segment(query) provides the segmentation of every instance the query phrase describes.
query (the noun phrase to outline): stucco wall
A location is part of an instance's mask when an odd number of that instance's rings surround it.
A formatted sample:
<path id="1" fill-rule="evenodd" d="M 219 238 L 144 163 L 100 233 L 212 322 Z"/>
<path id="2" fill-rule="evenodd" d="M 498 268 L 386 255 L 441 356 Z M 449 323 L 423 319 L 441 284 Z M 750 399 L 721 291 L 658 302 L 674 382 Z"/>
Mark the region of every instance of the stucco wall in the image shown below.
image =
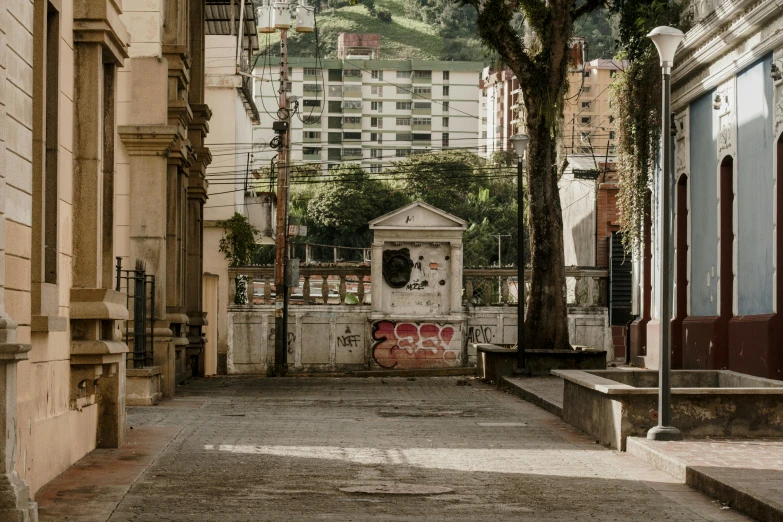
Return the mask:
<path id="1" fill-rule="evenodd" d="M 690 185 L 691 247 L 691 270 L 689 286 L 691 293 L 691 316 L 713 316 L 718 314 L 718 180 L 717 140 L 718 124 L 717 114 L 712 105 L 715 95 L 714 91 L 704 95 L 690 105 L 690 126 L 693 130 L 690 141 L 691 167 Z"/>
<path id="2" fill-rule="evenodd" d="M 773 235 L 775 182 L 773 168 L 774 139 L 772 130 L 773 98 L 773 84 L 770 78 L 771 54 L 737 75 L 737 149 L 738 153 L 736 178 L 737 218 L 737 310 L 740 315 L 773 313 Z"/>

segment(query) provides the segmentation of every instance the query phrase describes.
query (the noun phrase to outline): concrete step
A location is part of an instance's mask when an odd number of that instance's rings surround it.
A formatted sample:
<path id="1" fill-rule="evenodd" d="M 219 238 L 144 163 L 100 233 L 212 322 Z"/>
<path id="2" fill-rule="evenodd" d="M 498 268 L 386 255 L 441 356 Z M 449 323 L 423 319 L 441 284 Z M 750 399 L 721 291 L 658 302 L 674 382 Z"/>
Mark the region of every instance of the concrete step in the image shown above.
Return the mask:
<path id="1" fill-rule="evenodd" d="M 739 468 L 707 466 L 690 466 L 687 462 L 660 449 L 659 443 L 638 437 L 627 437 L 626 452 L 669 474 L 678 480 L 713 498 L 717 499 L 723 504 L 739 511 L 757 520 L 769 522 L 783 522 L 783 498 L 780 494 L 783 481 L 783 471 L 770 469 Z"/>
<path id="2" fill-rule="evenodd" d="M 407 370 L 379 370 L 357 371 L 351 372 L 345 375 L 360 377 L 430 377 L 447 376 L 474 376 L 477 370 L 473 367 L 449 367 L 447 368 L 411 369 Z"/>
<path id="3" fill-rule="evenodd" d="M 509 376 L 507 377 L 502 377 L 499 387 L 512 393 L 529 402 L 558 416 L 562 417 L 563 397 L 563 380 L 556 377 L 519 377 Z"/>

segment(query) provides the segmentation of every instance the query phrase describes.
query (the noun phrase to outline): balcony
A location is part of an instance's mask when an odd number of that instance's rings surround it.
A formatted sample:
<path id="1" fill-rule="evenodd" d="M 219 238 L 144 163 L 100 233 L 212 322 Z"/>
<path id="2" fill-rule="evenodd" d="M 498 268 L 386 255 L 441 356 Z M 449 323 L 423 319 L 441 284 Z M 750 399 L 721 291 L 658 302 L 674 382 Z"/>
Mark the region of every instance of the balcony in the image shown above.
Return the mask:
<path id="1" fill-rule="evenodd" d="M 412 110 L 412 114 L 415 115 L 431 115 L 432 111 L 431 107 L 427 107 L 429 108 L 413 108 Z"/>
<path id="2" fill-rule="evenodd" d="M 355 160 L 362 160 L 362 149 L 358 148 L 356 149 L 351 149 L 345 148 L 342 152 L 342 159 L 346 161 Z"/>
<path id="3" fill-rule="evenodd" d="M 304 138 L 303 136 L 303 143 L 321 143 L 322 139 L 322 137 L 321 136 L 315 137 L 309 137 L 305 136 Z"/>
<path id="4" fill-rule="evenodd" d="M 303 153 L 303 161 L 320 161 L 321 159 L 321 153 L 319 152 L 317 153 Z"/>

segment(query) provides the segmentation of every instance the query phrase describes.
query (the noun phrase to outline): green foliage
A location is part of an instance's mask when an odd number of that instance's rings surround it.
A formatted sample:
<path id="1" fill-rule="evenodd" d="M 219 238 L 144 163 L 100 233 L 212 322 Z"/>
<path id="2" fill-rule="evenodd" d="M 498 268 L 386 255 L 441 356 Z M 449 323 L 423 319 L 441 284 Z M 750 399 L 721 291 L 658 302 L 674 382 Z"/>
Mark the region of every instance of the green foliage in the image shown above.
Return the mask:
<path id="1" fill-rule="evenodd" d="M 253 260 L 257 247 L 255 240 L 255 236 L 259 231 L 249 223 L 246 217 L 236 212 L 230 219 L 220 222 L 219 225 L 223 227 L 224 233 L 219 242 L 219 251 L 225 255 L 225 258 L 229 260 L 229 266 L 233 267 L 249 265 Z"/>
<path id="2" fill-rule="evenodd" d="M 616 78 L 611 90 L 612 110 L 615 120 L 619 185 L 618 198 L 624 247 L 628 253 L 640 249 L 645 218 L 648 212 L 648 191 L 655 168 L 660 139 L 661 117 L 661 74 L 657 52 L 646 34 L 656 26 L 667 25 L 686 30 L 688 21 L 681 17 L 681 7 L 674 3 L 663 0 L 626 0 L 615 4 L 615 11 L 621 19 L 619 43 L 631 59 L 630 66 Z"/>
<path id="3" fill-rule="evenodd" d="M 308 241 L 319 243 L 347 246 L 368 247 L 371 243 L 372 237 L 367 223 L 372 219 L 406 204 L 409 200 L 403 193 L 384 182 L 373 179 L 356 164 L 345 164 L 338 168 L 330 170 L 328 176 L 331 181 L 327 183 L 318 183 L 315 189 L 307 189 L 297 194 L 296 198 L 302 198 L 304 192 L 312 190 L 312 195 L 306 206 L 306 223 L 308 227 Z"/>
<path id="4" fill-rule="evenodd" d="M 588 55 L 587 59 L 591 60 L 599 58 L 604 59 L 612 59 L 616 53 L 615 48 L 615 39 L 618 31 L 616 19 L 611 17 L 607 9 L 602 8 L 587 14 L 576 21 L 574 25 L 574 35 L 586 38 L 588 43 Z"/>
<path id="5" fill-rule="evenodd" d="M 380 21 L 388 23 L 392 23 L 392 12 L 386 9 L 381 9 L 377 11 L 377 17 Z"/>

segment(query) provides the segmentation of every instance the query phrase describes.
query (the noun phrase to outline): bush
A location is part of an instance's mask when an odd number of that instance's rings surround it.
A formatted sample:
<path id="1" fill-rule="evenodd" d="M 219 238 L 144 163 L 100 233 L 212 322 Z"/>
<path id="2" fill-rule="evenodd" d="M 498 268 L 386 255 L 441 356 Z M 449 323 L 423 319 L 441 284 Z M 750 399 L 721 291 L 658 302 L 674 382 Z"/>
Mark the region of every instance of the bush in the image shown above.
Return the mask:
<path id="1" fill-rule="evenodd" d="M 377 17 L 380 21 L 387 22 L 387 23 L 392 21 L 392 12 L 386 9 L 380 9 L 378 10 L 377 11 Z"/>

